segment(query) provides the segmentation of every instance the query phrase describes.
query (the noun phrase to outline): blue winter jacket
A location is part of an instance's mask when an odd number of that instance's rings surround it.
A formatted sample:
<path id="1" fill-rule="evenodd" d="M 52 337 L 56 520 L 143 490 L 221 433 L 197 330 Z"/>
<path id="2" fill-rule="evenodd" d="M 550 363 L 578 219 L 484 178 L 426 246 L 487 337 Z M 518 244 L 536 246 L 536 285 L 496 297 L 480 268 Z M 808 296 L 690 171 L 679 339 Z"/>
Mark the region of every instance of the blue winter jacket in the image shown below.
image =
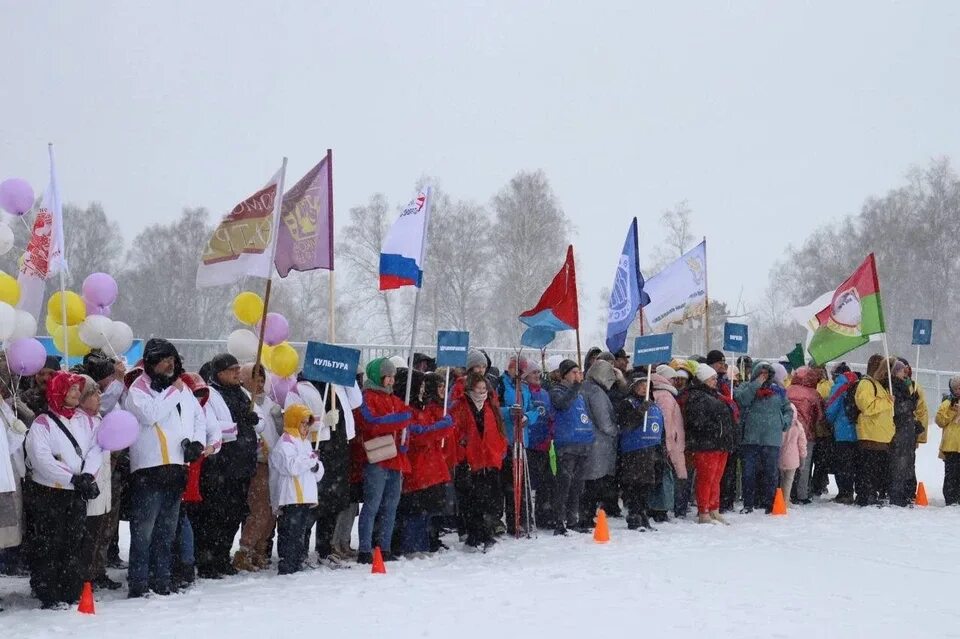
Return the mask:
<path id="1" fill-rule="evenodd" d="M 845 408 L 845 397 L 847 388 L 851 388 L 855 391 L 857 384 L 857 379 L 855 373 L 846 373 L 836 378 L 826 401 L 826 414 L 828 422 L 833 426 L 834 440 L 840 442 L 857 442 L 856 426 L 850 421 Z"/>
<path id="2" fill-rule="evenodd" d="M 550 400 L 555 412 L 555 422 L 554 443 L 557 450 L 569 445 L 582 444 L 592 444 L 594 440 L 594 425 L 588 412 L 586 402 L 581 390 L 582 384 L 567 386 L 560 382 L 551 386 L 549 392 Z"/>
<path id="3" fill-rule="evenodd" d="M 627 402 L 634 408 L 635 417 L 630 425 L 625 425 L 621 419 L 621 428 L 619 449 L 621 454 L 628 453 L 655 446 L 660 445 L 663 437 L 664 419 L 662 411 L 655 403 L 651 402 L 646 413 L 646 420 L 641 413 L 636 412 L 644 403 L 637 397 L 631 397 L 622 401 Z"/>
<path id="4" fill-rule="evenodd" d="M 540 414 L 538 409 L 534 406 L 529 388 L 526 383 L 521 382 L 521 401 L 516 401 L 516 381 L 511 379 L 505 372 L 500 378 L 498 392 L 501 404 L 501 412 L 505 427 L 508 444 L 508 450 L 512 450 L 512 445 L 514 441 L 514 419 L 511 413 L 511 406 L 518 405 L 523 407 L 527 422 L 523 435 L 523 443 L 525 448 L 529 447 L 529 429 L 539 418 Z"/>
<path id="5" fill-rule="evenodd" d="M 527 432 L 527 447 L 531 449 L 543 450 L 548 449 L 552 438 L 550 426 L 551 422 L 554 418 L 553 410 L 548 391 L 544 387 L 540 387 L 535 390 L 530 389 L 531 403 L 539 415 L 532 425 L 528 425 Z"/>

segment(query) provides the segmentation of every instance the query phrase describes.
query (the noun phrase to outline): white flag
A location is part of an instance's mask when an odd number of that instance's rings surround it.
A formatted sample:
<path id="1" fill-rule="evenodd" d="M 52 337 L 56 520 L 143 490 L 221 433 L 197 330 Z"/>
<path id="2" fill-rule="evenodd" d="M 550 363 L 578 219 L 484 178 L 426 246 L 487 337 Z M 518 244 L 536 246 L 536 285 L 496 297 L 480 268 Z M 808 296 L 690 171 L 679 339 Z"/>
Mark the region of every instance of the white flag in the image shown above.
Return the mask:
<path id="1" fill-rule="evenodd" d="M 239 280 L 245 276 L 251 276 L 269 279 L 272 273 L 282 195 L 283 183 L 286 161 L 284 165 L 271 179 L 266 186 L 238 204 L 221 221 L 214 231 L 203 252 L 197 274 L 196 284 L 198 288 L 228 284 Z"/>
<path id="2" fill-rule="evenodd" d="M 18 307 L 39 319 L 41 315 L 46 280 L 67 269 L 65 253 L 61 198 L 57 183 L 53 147 L 49 145 L 50 175 L 49 182 L 36 215 L 30 239 L 20 263 L 18 282 L 21 294 Z"/>
<path id="3" fill-rule="evenodd" d="M 655 333 L 666 332 L 671 325 L 681 323 L 687 319 L 703 315 L 706 308 L 706 246 L 704 241 L 656 274 L 648 279 L 644 286 L 644 292 L 649 295 L 651 301 L 644 309 L 644 316 Z"/>

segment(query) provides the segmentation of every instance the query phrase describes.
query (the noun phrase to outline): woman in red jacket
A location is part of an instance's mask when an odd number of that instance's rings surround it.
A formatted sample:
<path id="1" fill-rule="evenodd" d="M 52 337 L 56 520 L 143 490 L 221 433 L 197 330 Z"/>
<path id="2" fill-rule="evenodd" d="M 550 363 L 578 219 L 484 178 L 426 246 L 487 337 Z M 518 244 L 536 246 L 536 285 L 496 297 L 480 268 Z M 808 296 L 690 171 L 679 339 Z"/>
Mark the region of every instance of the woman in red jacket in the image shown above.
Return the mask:
<path id="1" fill-rule="evenodd" d="M 396 372 L 395 366 L 386 358 L 380 358 L 369 363 L 366 369 L 362 406 L 358 411 L 358 430 L 367 458 L 363 470 L 363 503 L 358 522 L 359 536 L 358 563 L 372 563 L 374 525 L 379 513 L 380 547 L 386 560 L 392 559 L 390 551 L 396 513 L 401 494 L 403 474 L 411 471 L 407 455 L 407 430 L 412 418 L 411 410 L 392 393 Z"/>
<path id="2" fill-rule="evenodd" d="M 490 392 L 485 377 L 477 372 L 471 372 L 467 377 L 465 385 L 465 396 L 453 406 L 451 413 L 457 430 L 459 451 L 459 463 L 456 474 L 457 496 L 467 535 L 466 542 L 467 547 L 476 549 L 482 546 L 484 551 L 495 543 L 493 535 L 494 525 L 500 510 L 500 470 L 507 448 L 505 430 L 500 413 Z"/>
<path id="3" fill-rule="evenodd" d="M 431 552 L 431 518 L 442 512 L 445 500 L 445 484 L 450 481 L 450 475 L 443 452 L 444 439 L 453 432 L 453 419 L 449 416 L 443 417 L 442 403 L 439 407 L 435 402 L 425 406 L 426 396 L 425 374 L 413 370 L 410 403 L 414 418 L 409 430 L 410 435 L 408 455 L 411 471 L 404 475 L 402 495 L 399 508 L 400 526 L 400 538 L 399 553 L 409 557 Z M 394 388 L 395 396 L 405 392 L 407 370 L 401 370 L 397 377 Z M 437 394 L 436 384 L 432 384 L 432 394 Z"/>

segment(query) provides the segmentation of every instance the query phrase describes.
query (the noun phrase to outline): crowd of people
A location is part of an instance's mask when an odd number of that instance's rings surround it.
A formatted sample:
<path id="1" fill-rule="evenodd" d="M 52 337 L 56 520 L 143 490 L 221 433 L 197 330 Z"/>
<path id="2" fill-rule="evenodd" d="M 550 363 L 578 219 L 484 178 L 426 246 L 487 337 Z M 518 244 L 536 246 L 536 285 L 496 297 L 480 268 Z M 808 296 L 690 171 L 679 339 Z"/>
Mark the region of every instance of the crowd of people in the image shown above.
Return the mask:
<path id="1" fill-rule="evenodd" d="M 0 568 L 5 574 L 29 576 L 31 589 L 44 609 L 64 609 L 77 602 L 84 581 L 100 589 L 122 589 L 106 568 L 127 568 L 127 596 L 167 595 L 190 587 L 196 578 L 213 579 L 275 567 L 281 575 L 323 565 L 334 568 L 382 559 L 418 558 L 447 549 L 456 532 L 465 550 L 487 552 L 503 534 L 523 535 L 538 527 L 558 535 L 591 532 L 599 507 L 610 517 L 625 517 L 629 530 L 652 531 L 656 523 L 687 516 L 693 500 L 699 524 L 724 525 L 740 497 L 742 515 L 771 510 L 777 489 L 798 506 L 826 495 L 831 473 L 836 479 L 838 504 L 911 506 L 916 491 L 915 450 L 927 440 L 927 398 L 905 359 L 872 356 L 863 377 L 842 363 L 831 368 L 803 366 L 789 372 L 784 364 L 740 357 L 732 367 L 721 352 L 634 369 L 627 354 L 590 349 L 583 364 L 559 356 L 511 359 L 501 375 L 482 351 L 470 349 L 464 369 L 438 369 L 427 355 L 370 360 L 353 386 L 328 385 L 299 376 L 294 387 L 269 383 L 264 370 L 224 353 L 189 373 L 171 342 L 153 338 L 146 343 L 142 361 L 130 368 L 96 350 L 69 372 L 54 357 L 31 379 L 15 379 L 0 354 L 0 414 L 6 435 L 0 439 Z M 960 378 L 953 378 L 934 420 L 943 431 L 944 495 L 947 505 L 960 503 Z M 104 451 L 97 436 L 104 415 L 122 408 L 140 424 L 136 439 L 127 450 Z M 127 563 L 118 556 L 119 521 L 129 521 L 130 543 Z M 350 547 L 355 519 L 360 543 Z M 513 470 L 522 461 L 526 474 Z"/>

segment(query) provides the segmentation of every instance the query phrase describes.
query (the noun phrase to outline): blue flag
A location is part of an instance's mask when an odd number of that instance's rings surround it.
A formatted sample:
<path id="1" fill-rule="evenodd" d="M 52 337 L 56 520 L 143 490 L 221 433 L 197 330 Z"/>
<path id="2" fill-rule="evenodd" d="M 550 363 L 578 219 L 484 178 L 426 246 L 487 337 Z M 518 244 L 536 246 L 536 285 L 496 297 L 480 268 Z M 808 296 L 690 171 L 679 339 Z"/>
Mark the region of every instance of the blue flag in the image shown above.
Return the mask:
<path id="1" fill-rule="evenodd" d="M 640 308 L 650 303 L 650 298 L 644 291 L 644 279 L 640 271 L 638 252 L 638 238 L 637 219 L 634 218 L 627 234 L 616 272 L 609 302 L 606 344 L 609 351 L 613 353 L 623 348 L 626 340 L 627 333 Z"/>
<path id="2" fill-rule="evenodd" d="M 913 334 L 912 345 L 930 345 L 932 337 L 932 320 L 924 319 L 915 319 L 913 325 Z"/>

